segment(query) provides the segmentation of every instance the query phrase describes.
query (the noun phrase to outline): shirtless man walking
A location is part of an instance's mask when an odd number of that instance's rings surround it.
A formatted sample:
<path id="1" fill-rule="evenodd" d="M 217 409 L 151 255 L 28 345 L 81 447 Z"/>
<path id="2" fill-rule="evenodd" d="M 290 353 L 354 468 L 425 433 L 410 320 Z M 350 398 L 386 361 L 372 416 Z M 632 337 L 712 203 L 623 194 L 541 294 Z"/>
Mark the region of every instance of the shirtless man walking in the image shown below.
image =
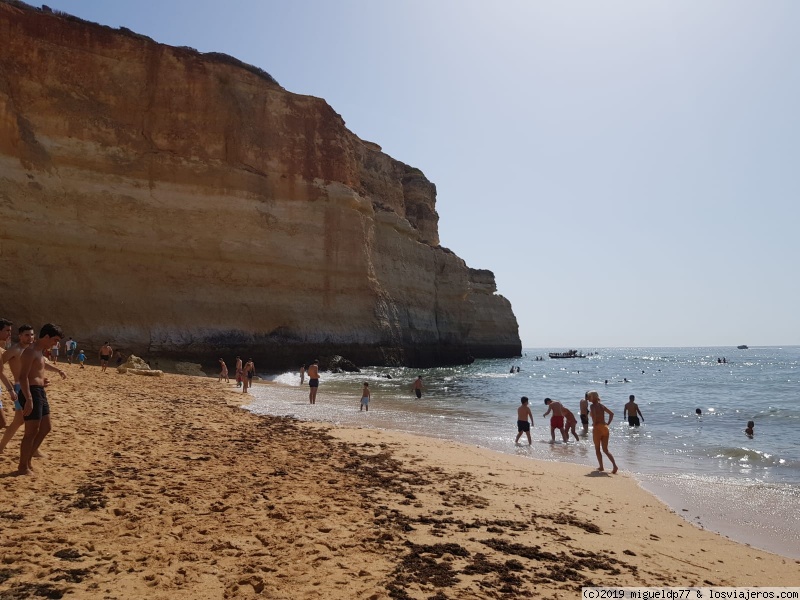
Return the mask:
<path id="1" fill-rule="evenodd" d="M 589 402 L 591 403 L 590 412 L 593 428 L 593 439 L 599 466 L 598 471 L 604 471 L 603 460 L 601 451 L 606 454 L 613 466 L 612 473 L 617 473 L 618 467 L 612 455 L 608 450 L 609 432 L 608 424 L 609 426 L 613 419 L 614 413 L 600 402 L 599 394 L 595 391 L 590 391 L 588 395 Z M 609 420 L 607 424 L 605 421 L 605 414 L 609 414 Z"/>
<path id="2" fill-rule="evenodd" d="M 24 421 L 22 412 L 24 399 L 19 397 L 21 388 L 19 375 L 20 367 L 20 357 L 23 351 L 31 345 L 35 338 L 33 327 L 25 324 L 18 328 L 19 336 L 19 340 L 9 349 L 2 355 L 2 369 L 7 362 L 15 382 L 13 387 L 14 407 L 14 417 L 11 424 L 6 429 L 0 441 L 0 454 L 4 451 L 8 443 L 16 432 L 22 425 Z M 5 374 L 2 379 L 5 381 Z"/>
<path id="3" fill-rule="evenodd" d="M 586 436 L 588 432 L 589 416 L 589 403 L 588 399 L 589 393 L 587 390 L 584 397 L 580 402 L 579 408 L 580 414 L 580 418 L 582 425 L 582 434 L 580 435 Z"/>
<path id="4" fill-rule="evenodd" d="M 529 399 L 523 396 L 521 399 L 521 404 L 518 408 L 518 419 L 517 423 L 518 429 L 518 434 L 515 440 L 515 444 L 518 444 L 523 433 L 527 434 L 528 444 L 532 444 L 530 429 L 534 424 L 534 420 L 528 403 Z"/>
<path id="5" fill-rule="evenodd" d="M 564 418 L 563 407 L 560 402 L 551 400 L 550 398 L 545 398 L 544 403 L 548 406 L 548 410 L 543 415 L 543 417 L 547 417 L 552 411 L 553 415 L 550 420 L 551 438 L 551 443 L 555 443 L 555 434 L 556 428 L 560 432 L 564 442 L 568 442 L 568 434 L 564 428 Z"/>
<path id="6" fill-rule="evenodd" d="M 20 357 L 20 370 L 19 375 L 21 387 L 20 403 L 24 397 L 23 412 L 25 430 L 20 450 L 19 475 L 28 475 L 33 471 L 31 463 L 33 455 L 38 449 L 43 440 L 51 430 L 50 409 L 45 391 L 45 365 L 44 350 L 59 342 L 64 335 L 58 326 L 48 323 L 43 326 L 38 340 L 24 351 Z M 62 378 L 66 378 L 66 374 L 57 368 Z"/>
<path id="7" fill-rule="evenodd" d="M 243 369 L 241 357 L 237 356 L 236 359 L 236 363 L 235 368 L 237 387 L 241 387 L 242 383 L 242 379 Z"/>
<path id="8" fill-rule="evenodd" d="M 310 387 L 309 396 L 310 404 L 315 404 L 319 383 L 319 361 L 315 360 L 308 368 L 307 372 L 309 379 L 309 389 Z"/>
<path id="9" fill-rule="evenodd" d="M 108 341 L 106 341 L 100 350 L 99 354 L 101 366 L 101 372 L 106 372 L 108 362 L 111 358 L 113 354 L 113 350 Z"/>

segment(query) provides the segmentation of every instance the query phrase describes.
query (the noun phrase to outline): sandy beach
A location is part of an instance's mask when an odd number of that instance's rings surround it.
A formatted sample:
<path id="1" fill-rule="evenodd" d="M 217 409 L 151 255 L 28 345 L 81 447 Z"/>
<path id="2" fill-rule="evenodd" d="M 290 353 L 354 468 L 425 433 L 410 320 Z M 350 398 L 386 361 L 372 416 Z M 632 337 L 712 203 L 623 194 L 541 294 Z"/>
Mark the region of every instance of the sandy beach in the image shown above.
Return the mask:
<path id="1" fill-rule="evenodd" d="M 349 429 L 254 415 L 239 408 L 243 395 L 231 384 L 219 384 L 216 379 L 167 374 L 158 378 L 66 366 L 68 378 L 48 387 L 54 429 L 41 448 L 49 456 L 35 461 L 36 477 L 14 477 L 21 431 L 0 458 L 0 540 L 0 597 L 12 599 L 33 597 L 97 599 L 338 598 L 506 598 L 539 596 L 574 598 L 582 585 L 668 586 L 797 586 L 800 562 L 745 546 L 690 525 L 625 475 L 606 476 L 579 465 L 538 462 L 460 444 L 368 429 Z M 303 395 L 305 391 L 273 385 L 275 393 Z"/>

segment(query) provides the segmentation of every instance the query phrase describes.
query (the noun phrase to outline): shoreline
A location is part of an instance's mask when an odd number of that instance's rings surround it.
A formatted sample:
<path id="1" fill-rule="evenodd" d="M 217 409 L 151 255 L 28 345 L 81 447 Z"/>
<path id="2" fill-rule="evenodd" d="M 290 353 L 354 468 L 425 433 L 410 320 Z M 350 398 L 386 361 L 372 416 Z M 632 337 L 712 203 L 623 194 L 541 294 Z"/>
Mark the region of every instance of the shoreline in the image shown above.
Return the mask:
<path id="1" fill-rule="evenodd" d="M 214 379 L 166 374 L 157 378 L 66 368 L 68 379 L 48 387 L 54 428 L 41 447 L 50 457 L 35 462 L 37 477 L 12 477 L 19 446 L 19 433 L 0 457 L 3 538 L 0 595 L 127 599 L 201 600 L 223 598 L 466 598 L 552 596 L 576 593 L 582 585 L 697 586 L 723 585 L 786 586 L 796 584 L 797 561 L 744 546 L 687 524 L 627 475 L 605 476 L 575 465 L 539 462 L 456 443 L 380 430 L 349 428 L 253 414 L 239 405 L 244 399 L 233 384 L 219 384 Z"/>
<path id="2" fill-rule="evenodd" d="M 796 513 L 796 495 L 794 506 L 779 494 L 773 494 L 766 500 L 751 487 L 731 482 L 709 484 L 699 477 L 672 477 L 632 471 L 623 467 L 622 472 L 635 480 L 638 486 L 654 497 L 690 525 L 711 531 L 728 539 L 791 559 L 800 559 L 800 517 Z M 590 470 L 596 467 L 591 435 L 581 438 L 580 453 L 562 451 L 574 446 L 565 447 L 558 443 L 555 448 L 561 455 L 550 458 L 539 456 L 526 456 L 527 448 L 525 444 L 514 447 L 510 441 L 509 451 L 477 444 L 477 446 L 504 456 L 516 455 L 537 462 L 577 465 Z M 397 428 L 390 420 L 378 418 L 377 423 L 364 423 L 332 421 L 323 417 L 309 419 L 304 415 L 299 420 L 311 423 L 322 423 L 335 426 L 374 429 L 434 440 L 446 440 L 470 446 L 475 445 L 468 441 L 452 439 L 448 436 Z M 292 394 L 293 401 L 304 397 L 303 392 L 307 387 L 267 380 L 260 383 L 283 391 L 278 394 Z M 355 406 L 353 414 L 357 413 L 352 395 L 328 388 L 318 404 L 324 407 L 326 400 Z M 735 498 L 736 515 L 731 515 L 715 498 Z M 787 519 L 799 522 L 792 539 L 792 522 L 787 525 Z M 298 400 L 296 404 L 306 407 L 307 403 Z M 248 404 L 251 408 L 256 398 L 251 398 Z M 589 460 L 576 460 L 581 456 Z"/>

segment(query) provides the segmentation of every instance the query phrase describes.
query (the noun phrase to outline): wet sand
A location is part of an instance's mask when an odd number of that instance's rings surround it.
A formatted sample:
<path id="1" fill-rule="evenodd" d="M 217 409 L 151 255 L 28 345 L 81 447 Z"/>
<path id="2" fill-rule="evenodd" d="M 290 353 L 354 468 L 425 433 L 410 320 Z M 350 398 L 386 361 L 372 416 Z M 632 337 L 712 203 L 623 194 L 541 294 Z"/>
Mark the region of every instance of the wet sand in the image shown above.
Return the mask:
<path id="1" fill-rule="evenodd" d="M 574 596 L 582 585 L 709 585 L 796 586 L 799 561 L 759 551 L 689 525 L 625 475 L 606 476 L 579 465 L 538 462 L 455 443 L 369 429 L 343 428 L 254 415 L 237 407 L 244 396 L 231 384 L 219 384 L 215 379 L 175 375 L 153 378 L 67 366 L 69 379 L 48 387 L 54 430 L 42 446 L 49 458 L 35 460 L 36 477 L 14 477 L 21 432 L 0 458 L 0 598 L 32 597 L 97 599 L 332 598 L 476 598 L 548 596 Z M 304 392 L 273 386 L 275 394 Z"/>

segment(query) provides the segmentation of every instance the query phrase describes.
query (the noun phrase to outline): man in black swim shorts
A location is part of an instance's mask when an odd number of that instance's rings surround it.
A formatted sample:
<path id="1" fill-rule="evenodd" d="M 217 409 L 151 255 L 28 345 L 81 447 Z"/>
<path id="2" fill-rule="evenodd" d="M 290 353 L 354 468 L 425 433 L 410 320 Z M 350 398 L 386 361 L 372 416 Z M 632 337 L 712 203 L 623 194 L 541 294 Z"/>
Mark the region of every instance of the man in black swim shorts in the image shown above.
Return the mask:
<path id="1" fill-rule="evenodd" d="M 108 361 L 112 358 L 113 350 L 108 341 L 106 341 L 100 350 L 99 354 L 101 366 L 101 372 L 106 372 Z"/>
<path id="2" fill-rule="evenodd" d="M 319 383 L 319 361 L 315 359 L 308 368 L 307 371 L 309 378 L 309 398 L 310 404 L 315 404 Z"/>
<path id="3" fill-rule="evenodd" d="M 45 381 L 44 373 L 46 366 L 43 351 L 60 342 L 63 334 L 58 326 L 48 323 L 42 327 L 39 338 L 36 342 L 24 350 L 20 357 L 20 374 L 21 393 L 25 431 L 21 444 L 18 474 L 26 475 L 33 471 L 31 461 L 34 454 L 51 429 L 50 409 L 44 387 Z M 62 378 L 66 378 L 65 372 L 58 370 Z"/>
<path id="4" fill-rule="evenodd" d="M 632 427 L 640 427 L 640 416 L 642 421 L 644 420 L 643 416 L 635 400 L 635 395 L 629 395 L 629 402 L 624 407 L 623 417 L 627 417 L 629 426 Z"/>

